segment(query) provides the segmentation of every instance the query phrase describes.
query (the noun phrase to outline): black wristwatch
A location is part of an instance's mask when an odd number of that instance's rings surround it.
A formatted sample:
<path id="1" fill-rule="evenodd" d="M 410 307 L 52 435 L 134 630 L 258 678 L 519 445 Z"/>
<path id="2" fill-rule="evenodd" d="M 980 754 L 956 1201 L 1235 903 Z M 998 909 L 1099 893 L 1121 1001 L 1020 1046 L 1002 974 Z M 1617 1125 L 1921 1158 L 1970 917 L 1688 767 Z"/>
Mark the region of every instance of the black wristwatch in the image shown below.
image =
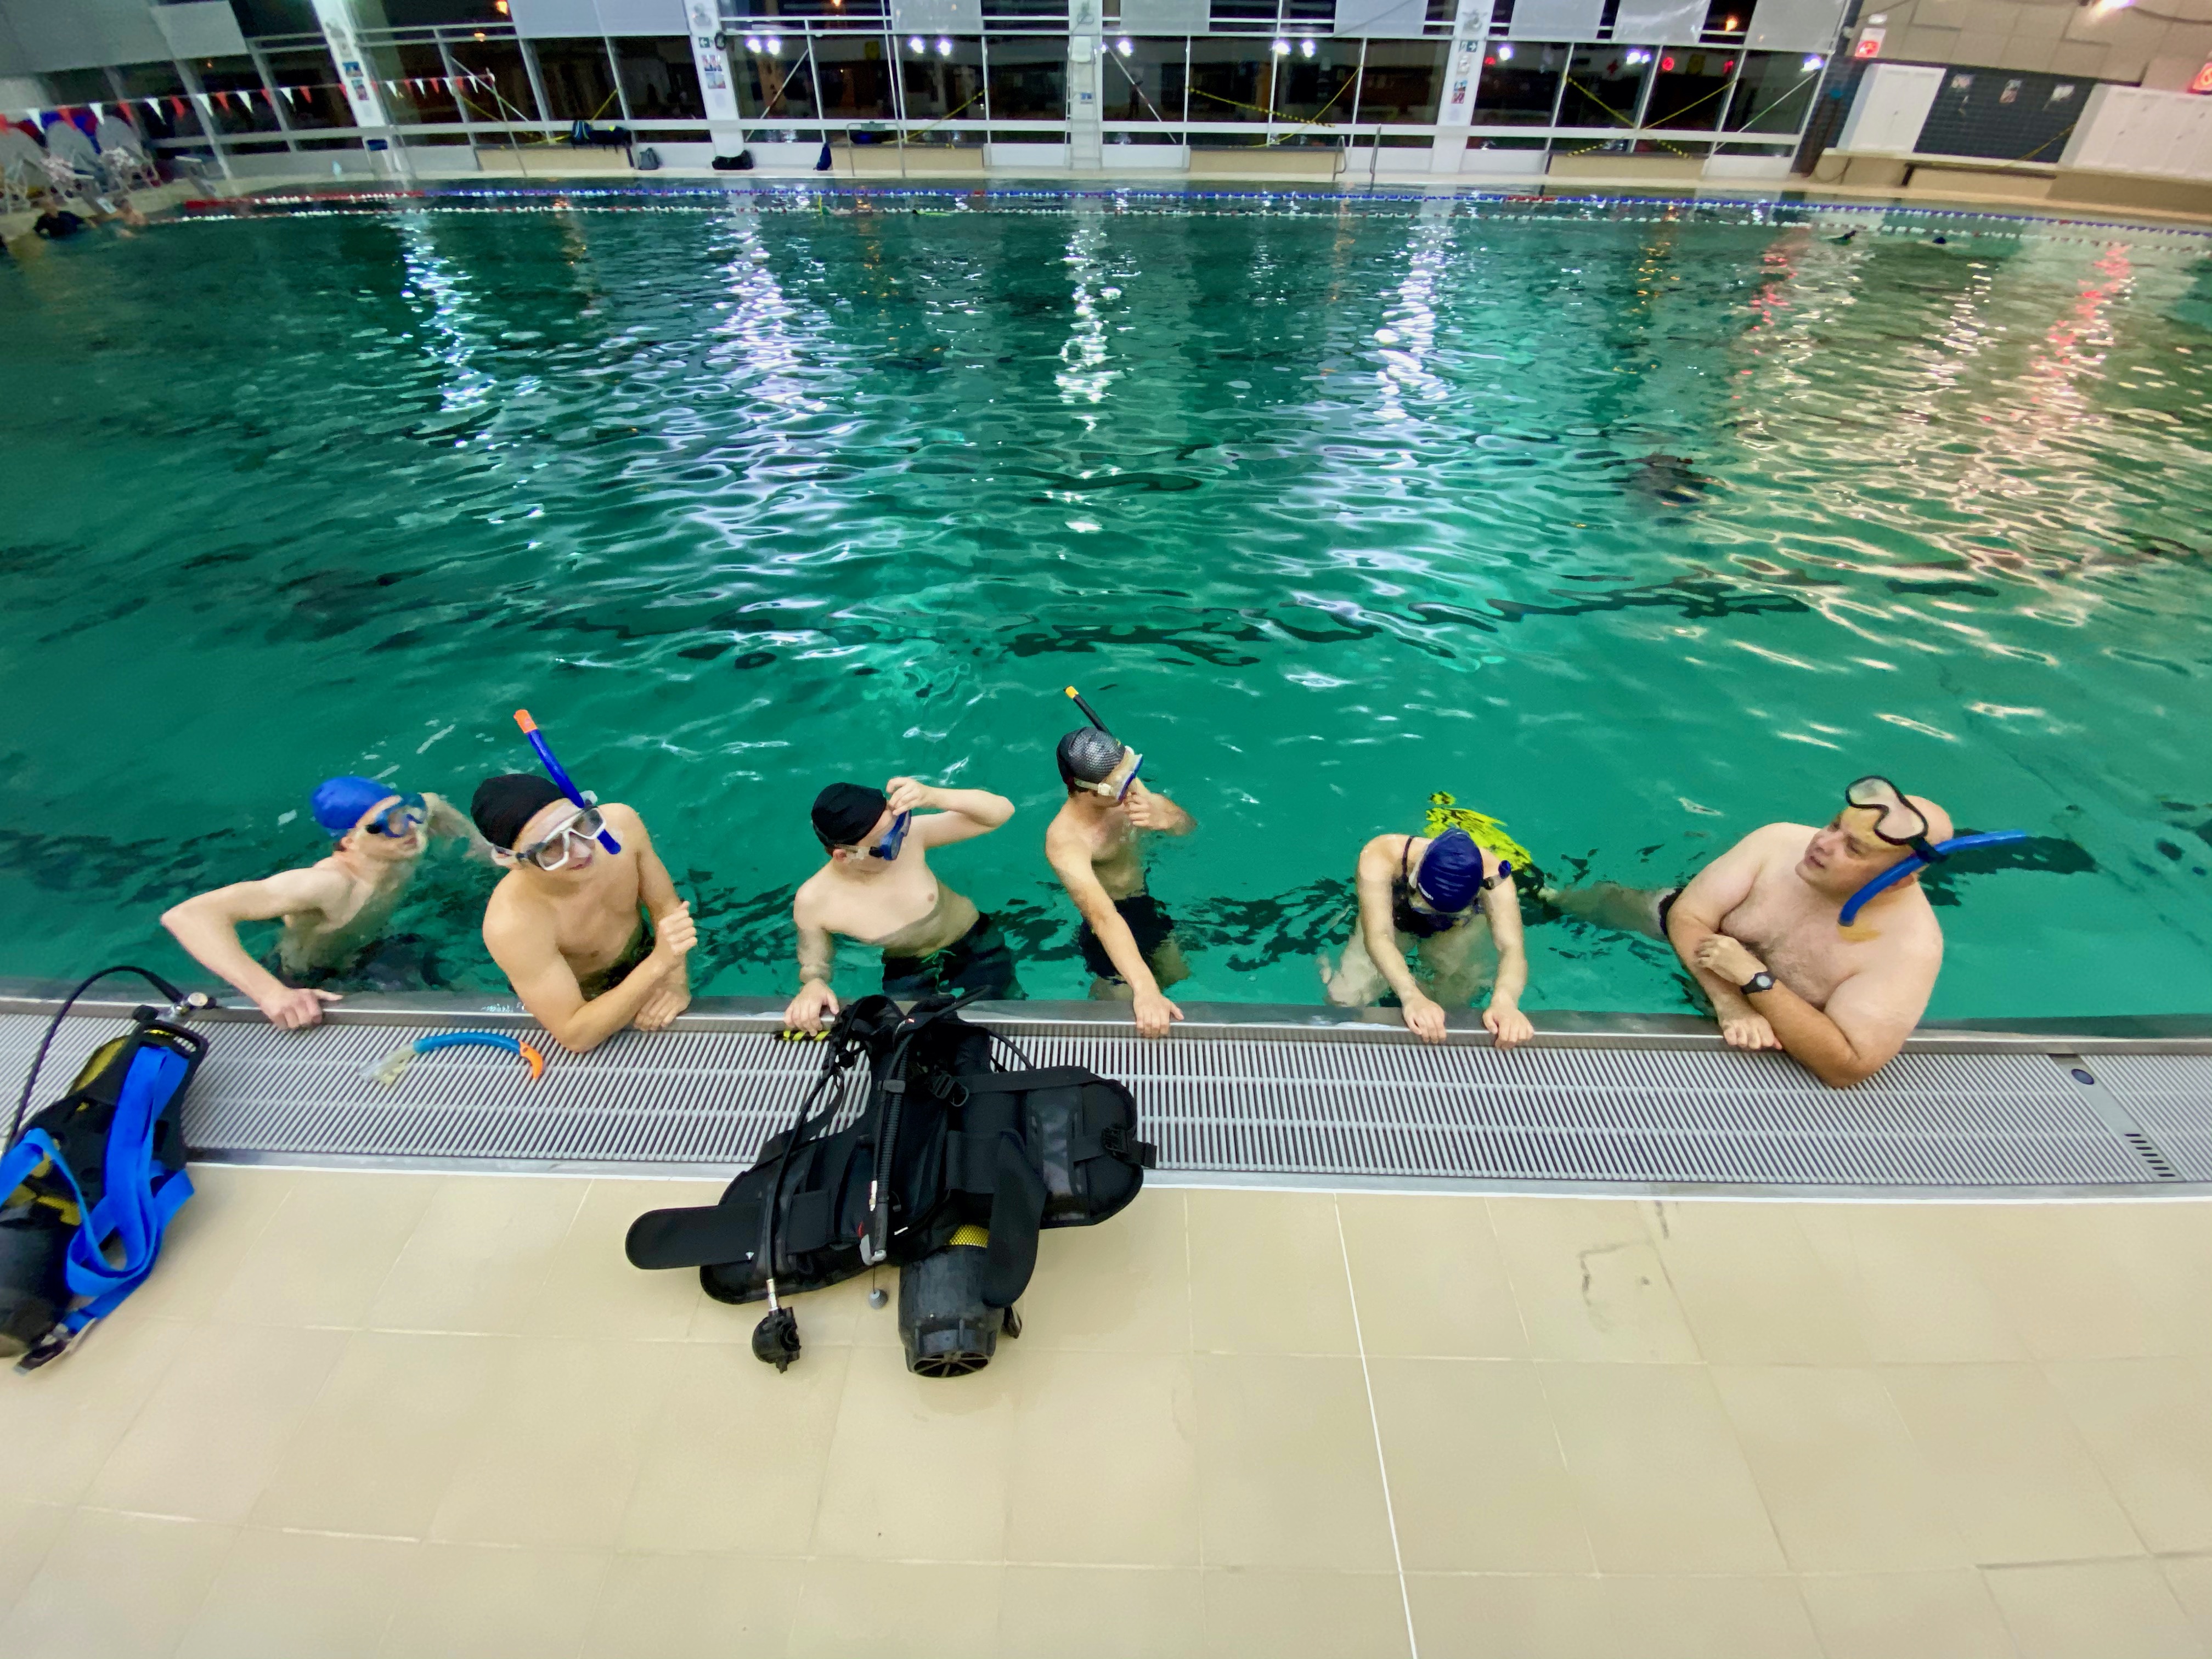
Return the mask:
<path id="1" fill-rule="evenodd" d="M 1762 969 L 1739 987 L 1741 993 L 1747 996 L 1775 988 L 1776 981 L 1771 972 Z"/>

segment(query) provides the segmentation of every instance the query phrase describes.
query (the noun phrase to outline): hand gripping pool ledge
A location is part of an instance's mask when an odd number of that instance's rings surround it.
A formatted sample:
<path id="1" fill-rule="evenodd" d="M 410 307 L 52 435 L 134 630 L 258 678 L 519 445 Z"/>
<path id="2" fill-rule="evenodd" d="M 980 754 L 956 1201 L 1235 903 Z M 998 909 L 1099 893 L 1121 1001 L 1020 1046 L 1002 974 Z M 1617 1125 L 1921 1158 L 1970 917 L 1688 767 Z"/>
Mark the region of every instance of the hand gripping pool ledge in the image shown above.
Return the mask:
<path id="1" fill-rule="evenodd" d="M 592 807 L 596 802 L 580 792 L 554 755 L 534 720 L 526 709 L 518 709 L 514 718 L 530 743 L 550 780 L 580 808 Z M 620 854 L 620 843 L 603 823 L 596 839 L 609 854 Z"/>
<path id="2" fill-rule="evenodd" d="M 1844 902 L 1838 915 L 1838 927 L 1850 927 L 1863 907 L 1880 893 L 1958 851 L 1981 847 L 2015 843 L 2029 838 L 2023 830 L 1967 834 L 1927 847 L 1933 859 L 1915 849 L 1902 861 L 1864 884 Z"/>

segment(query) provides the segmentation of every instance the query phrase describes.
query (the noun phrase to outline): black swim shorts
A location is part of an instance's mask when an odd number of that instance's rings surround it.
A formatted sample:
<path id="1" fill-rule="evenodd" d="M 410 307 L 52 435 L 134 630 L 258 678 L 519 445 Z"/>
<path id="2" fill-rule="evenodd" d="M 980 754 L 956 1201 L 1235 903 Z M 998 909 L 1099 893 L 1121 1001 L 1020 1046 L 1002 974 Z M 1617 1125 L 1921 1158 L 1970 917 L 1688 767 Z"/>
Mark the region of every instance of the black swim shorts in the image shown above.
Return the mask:
<path id="1" fill-rule="evenodd" d="M 883 994 L 900 1001 L 910 1001 L 933 993 L 947 992 L 957 994 L 977 992 L 988 1000 L 1002 1000 L 1020 995 L 1015 982 L 1016 960 L 994 918 L 981 914 L 969 930 L 952 944 L 924 957 L 884 957 L 882 986 Z"/>
<path id="2" fill-rule="evenodd" d="M 1129 927 L 1140 955 L 1150 963 L 1154 955 L 1172 935 L 1174 920 L 1150 893 L 1141 893 L 1114 902 L 1115 910 Z M 1098 937 L 1086 921 L 1079 930 L 1079 943 L 1085 963 L 1096 978 L 1121 984 L 1121 977 Z"/>

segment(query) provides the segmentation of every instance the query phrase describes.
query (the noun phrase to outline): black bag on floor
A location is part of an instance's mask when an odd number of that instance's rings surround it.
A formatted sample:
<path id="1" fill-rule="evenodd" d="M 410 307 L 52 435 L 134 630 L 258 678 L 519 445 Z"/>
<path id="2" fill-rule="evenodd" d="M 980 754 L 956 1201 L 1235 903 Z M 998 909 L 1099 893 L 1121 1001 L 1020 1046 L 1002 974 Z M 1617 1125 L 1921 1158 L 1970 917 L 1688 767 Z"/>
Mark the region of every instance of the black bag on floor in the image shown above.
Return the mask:
<path id="1" fill-rule="evenodd" d="M 950 1251 L 918 1284 L 943 1287 L 927 1297 L 941 1301 L 956 1279 L 983 1308 L 1010 1310 L 1033 1274 L 1040 1228 L 1091 1225 L 1117 1212 L 1135 1198 L 1155 1152 L 1136 1137 L 1135 1104 L 1127 1088 L 1079 1067 L 999 1071 L 993 1048 L 1013 1046 L 958 1017 L 957 999 L 927 998 L 904 1016 L 887 997 L 869 996 L 843 1011 L 825 1042 L 822 1069 L 791 1127 L 770 1139 L 714 1206 L 653 1211 L 632 1224 L 625 1246 L 629 1261 L 641 1268 L 698 1267 L 707 1293 L 729 1304 L 769 1300 L 771 1312 L 754 1337 L 757 1353 L 783 1368 L 798 1352 L 796 1325 L 781 1297 L 836 1284 L 882 1263 L 908 1267 Z M 864 1057 L 868 1063 L 865 1099 L 850 1123 L 830 1132 L 848 1105 L 848 1082 Z M 916 1288 L 902 1279 L 902 1328 Z M 922 1358 L 909 1332 L 909 1365 Z M 929 1307 L 911 1310 L 927 1324 Z"/>

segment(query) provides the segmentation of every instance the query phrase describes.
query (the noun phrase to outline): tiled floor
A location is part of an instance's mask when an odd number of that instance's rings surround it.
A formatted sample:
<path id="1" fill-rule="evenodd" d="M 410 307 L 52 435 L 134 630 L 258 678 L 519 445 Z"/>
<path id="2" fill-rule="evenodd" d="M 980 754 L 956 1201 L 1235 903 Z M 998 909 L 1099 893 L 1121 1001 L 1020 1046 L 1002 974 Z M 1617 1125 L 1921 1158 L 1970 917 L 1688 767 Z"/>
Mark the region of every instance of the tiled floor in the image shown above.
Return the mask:
<path id="1" fill-rule="evenodd" d="M 208 1169 L 147 1290 L 63 1363 L 30 1378 L 0 1372 L 0 1656 L 458 1659 L 459 1656 L 1185 1655 L 1650 1659 L 2131 1659 L 2212 1653 L 2212 1205 L 1814 1205 L 1150 1190 L 1129 1213 L 1091 1231 L 1048 1235 L 1022 1337 L 978 1376 L 933 1382 L 903 1372 L 891 1310 L 869 1310 L 862 1282 L 799 1301 L 806 1354 L 781 1377 L 749 1354 L 756 1313 L 707 1302 L 690 1276 L 632 1272 L 619 1241 L 641 1209 L 712 1196 L 705 1184 Z"/>

